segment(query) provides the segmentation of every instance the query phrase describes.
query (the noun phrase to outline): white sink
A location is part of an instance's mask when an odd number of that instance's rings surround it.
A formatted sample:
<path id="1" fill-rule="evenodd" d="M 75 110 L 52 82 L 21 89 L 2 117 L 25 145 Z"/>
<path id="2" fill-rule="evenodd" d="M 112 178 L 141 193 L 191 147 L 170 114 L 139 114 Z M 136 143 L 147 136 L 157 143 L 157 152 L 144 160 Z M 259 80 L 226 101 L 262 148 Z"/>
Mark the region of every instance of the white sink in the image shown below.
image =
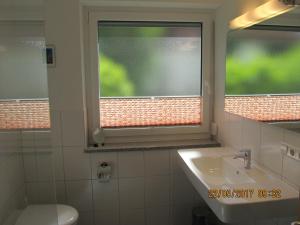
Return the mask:
<path id="1" fill-rule="evenodd" d="M 265 219 L 277 217 L 287 217 L 296 216 L 300 206 L 299 193 L 295 188 L 282 180 L 274 174 L 253 162 L 251 169 L 245 169 L 243 159 L 233 159 L 233 156 L 236 151 L 230 148 L 218 147 L 220 148 L 207 148 L 178 150 L 181 165 L 186 174 L 198 192 L 218 217 L 222 221 L 226 223 L 238 222 Z"/>

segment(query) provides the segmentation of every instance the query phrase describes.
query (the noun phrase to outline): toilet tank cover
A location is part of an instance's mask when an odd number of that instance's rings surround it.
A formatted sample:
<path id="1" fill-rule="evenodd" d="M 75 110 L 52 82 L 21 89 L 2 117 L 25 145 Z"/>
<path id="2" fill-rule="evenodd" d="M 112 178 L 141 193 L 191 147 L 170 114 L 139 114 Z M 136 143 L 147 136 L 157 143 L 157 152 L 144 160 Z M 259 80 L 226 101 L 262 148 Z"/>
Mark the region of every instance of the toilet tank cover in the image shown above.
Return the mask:
<path id="1" fill-rule="evenodd" d="M 78 218 L 78 214 L 77 210 L 72 207 L 65 205 L 60 205 L 50 204 L 48 205 L 30 205 L 25 208 L 18 219 L 16 223 L 16 225 L 65 225 L 74 225 Z"/>

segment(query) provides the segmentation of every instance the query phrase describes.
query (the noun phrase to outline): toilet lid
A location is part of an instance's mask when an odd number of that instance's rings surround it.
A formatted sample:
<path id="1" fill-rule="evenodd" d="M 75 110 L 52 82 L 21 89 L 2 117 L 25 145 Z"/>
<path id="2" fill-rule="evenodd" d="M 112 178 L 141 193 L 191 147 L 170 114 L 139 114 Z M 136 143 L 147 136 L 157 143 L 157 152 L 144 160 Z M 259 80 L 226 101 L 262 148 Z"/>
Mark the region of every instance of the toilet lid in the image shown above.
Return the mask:
<path id="1" fill-rule="evenodd" d="M 30 205 L 26 207 L 21 214 L 16 223 L 16 225 L 71 225 L 75 223 L 77 221 L 78 217 L 78 212 L 72 207 L 64 205 L 57 205 L 54 204 L 50 205 Z"/>

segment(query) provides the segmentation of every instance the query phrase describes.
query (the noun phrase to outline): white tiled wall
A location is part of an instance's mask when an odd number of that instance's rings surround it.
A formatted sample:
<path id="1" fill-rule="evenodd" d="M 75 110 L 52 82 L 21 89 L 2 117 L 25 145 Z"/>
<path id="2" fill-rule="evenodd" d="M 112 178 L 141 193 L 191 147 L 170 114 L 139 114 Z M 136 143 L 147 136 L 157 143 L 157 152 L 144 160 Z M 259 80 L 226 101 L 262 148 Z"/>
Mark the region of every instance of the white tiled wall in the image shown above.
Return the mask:
<path id="1" fill-rule="evenodd" d="M 258 122 L 243 118 L 237 115 L 225 112 L 223 124 L 220 127 L 219 140 L 223 145 L 232 147 L 237 149 L 246 148 L 252 149 L 254 160 L 260 164 L 274 172 L 297 188 L 300 188 L 300 162 L 289 158 L 287 156 L 283 155 L 280 149 L 281 143 L 284 142 L 296 147 L 300 148 L 300 134 L 296 133 L 280 128 L 263 123 Z M 258 221 L 254 224 L 287 225 L 296 218 L 282 218 L 266 221 Z"/>
<path id="2" fill-rule="evenodd" d="M 23 208 L 24 206 L 25 191 L 23 167 L 21 145 L 21 132 L 0 132 L 0 224 L 12 224 L 19 210 Z"/>
<path id="3" fill-rule="evenodd" d="M 59 189 L 66 192 L 66 203 L 72 205 L 79 210 L 83 217 L 80 225 L 86 225 L 95 224 L 108 225 L 119 224 L 126 225 L 161 224 L 165 225 L 174 224 L 189 224 L 191 217 L 192 207 L 202 203 L 194 189 L 181 171 L 178 172 L 178 168 L 175 157 L 170 158 L 174 150 L 148 151 L 114 152 L 106 153 L 95 153 L 89 154 L 83 153 L 83 148 L 73 149 L 64 149 L 64 160 L 66 179 L 65 183 L 66 189 Z M 109 183 L 102 183 L 97 180 L 96 175 L 98 163 L 105 161 L 112 163 L 113 167 L 113 176 Z M 178 221 L 178 213 L 182 214 L 182 219 Z M 93 219 L 84 218 L 85 216 L 89 217 L 93 214 Z"/>
<path id="4" fill-rule="evenodd" d="M 190 224 L 192 207 L 198 204 L 199 198 L 192 186 L 186 179 L 183 173 L 175 162 L 176 158 L 171 150 L 157 151 L 113 152 L 88 154 L 84 153 L 84 147 L 86 143 L 84 95 L 83 56 L 83 39 L 81 23 L 79 1 L 68 1 L 53 0 L 46 1 L 45 24 L 47 42 L 55 45 L 57 49 L 56 55 L 59 62 L 56 67 L 48 70 L 49 97 L 51 109 L 52 145 L 57 150 L 54 159 L 57 196 L 59 202 L 70 204 L 79 209 L 80 217 L 79 225 L 125 225 L 162 224 L 167 225 L 171 224 L 186 225 Z M 97 164 L 102 161 L 112 162 L 113 168 L 113 177 L 109 183 L 99 183 L 96 178 Z M 64 20 L 66 9 L 68 13 L 68 17 L 72 20 Z M 181 197 L 187 194 L 187 198 Z"/>
<path id="5" fill-rule="evenodd" d="M 84 128 L 76 122 L 83 121 L 83 113 L 76 113 L 70 117 L 71 111 L 52 111 L 51 124 L 52 128 L 51 137 L 49 131 L 42 134 L 35 132 L 23 132 L 23 139 L 24 151 L 28 152 L 25 158 L 26 185 L 30 203 L 50 203 L 55 201 L 71 205 L 79 211 L 80 217 L 79 225 L 127 225 L 159 224 L 168 225 L 183 225 L 191 223 L 192 207 L 203 203 L 177 163 L 177 157 L 174 150 L 132 151 L 125 152 L 121 151 L 97 153 L 84 153 Z M 100 183 L 97 178 L 97 166 L 104 161 L 113 164 L 112 179 L 107 183 Z M 54 170 L 55 178 L 55 188 L 53 188 L 53 182 L 50 169 Z M 47 149 L 52 144 L 52 153 Z M 37 140 L 41 137 L 44 141 Z M 63 117 L 69 119 L 64 121 Z"/>
<path id="6" fill-rule="evenodd" d="M 72 205 L 79 211 L 80 217 L 79 225 L 136 225 L 172 225 L 185 225 L 191 224 L 192 207 L 204 204 L 199 196 L 190 183 L 177 163 L 178 158 L 175 150 L 120 151 L 97 153 L 84 153 L 84 146 L 69 146 L 57 145 L 52 147 L 52 153 L 48 151 L 46 139 L 50 140 L 49 132 L 39 136 L 44 138 L 44 146 L 38 146 L 37 143 L 42 143 L 35 139 L 40 135 L 36 132 L 29 132 L 22 134 L 27 145 L 24 149 L 31 152 L 26 155 L 25 165 L 26 181 L 29 201 L 35 203 L 49 203 L 56 202 Z M 99 182 L 97 178 L 97 166 L 104 161 L 113 164 L 112 179 L 106 183 Z M 55 173 L 55 191 L 53 187 L 53 182 L 50 169 Z"/>
<path id="7" fill-rule="evenodd" d="M 24 156 L 26 185 L 29 202 L 45 203 L 56 202 L 70 204 L 79 210 L 80 216 L 79 225 L 124 225 L 128 224 L 147 225 L 179 225 L 192 224 L 191 212 L 193 207 L 204 203 L 184 174 L 177 162 L 178 158 L 175 150 L 129 151 L 119 151 L 87 154 L 83 152 L 85 147 L 70 143 L 66 147 L 57 140 L 63 139 L 63 135 L 56 135 L 57 141 L 52 148 L 52 153 L 48 152 L 50 144 L 50 133 L 23 132 L 22 137 Z M 300 163 L 281 155 L 280 146 L 281 141 L 289 143 L 300 148 L 300 140 L 298 134 L 268 125 L 245 119 L 225 112 L 224 122 L 221 126 L 219 139 L 224 145 L 231 146 L 237 149 L 244 148 L 252 148 L 254 159 L 263 165 L 299 187 L 300 187 Z M 113 164 L 112 179 L 107 183 L 102 183 L 97 180 L 97 166 L 104 161 Z M 296 218 L 275 218 L 274 220 L 262 221 L 257 221 L 253 224 L 285 225 Z M 55 184 L 53 180 L 52 171 L 55 175 Z"/>
<path id="8" fill-rule="evenodd" d="M 57 180 L 63 180 L 64 174 L 62 174 L 63 170 L 59 170 L 59 165 L 62 166 L 61 150 L 57 148 L 51 148 L 51 135 L 49 131 L 21 131 L 22 150 L 23 156 L 25 176 L 26 191 L 26 195 L 29 204 L 50 203 L 56 203 L 56 192 L 55 194 L 56 187 L 54 181 L 54 174 L 57 173 Z M 54 166 L 56 163 L 56 167 Z"/>

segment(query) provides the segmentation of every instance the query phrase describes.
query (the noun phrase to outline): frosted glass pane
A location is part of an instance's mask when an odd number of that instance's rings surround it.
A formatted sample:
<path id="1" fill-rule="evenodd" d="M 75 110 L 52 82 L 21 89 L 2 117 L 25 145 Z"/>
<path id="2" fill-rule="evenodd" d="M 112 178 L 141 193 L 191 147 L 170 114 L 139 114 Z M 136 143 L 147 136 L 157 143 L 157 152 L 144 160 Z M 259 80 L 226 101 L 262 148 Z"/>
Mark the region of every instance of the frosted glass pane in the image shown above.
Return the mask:
<path id="1" fill-rule="evenodd" d="M 39 25 L 11 24 L 6 25 L 0 25 L 0 99 L 27 99 L 46 98 L 48 97 L 47 82 L 47 76 L 46 65 L 44 57 L 45 41 L 44 37 L 42 36 L 43 26 Z"/>
<path id="2" fill-rule="evenodd" d="M 299 73 L 300 69 L 300 65 L 299 61 L 300 57 L 300 31 L 295 28 L 295 30 L 243 30 L 230 33 L 228 39 L 227 62 L 226 93 L 232 95 L 265 94 L 277 94 L 300 93 L 300 78 Z"/>
<path id="3" fill-rule="evenodd" d="M 115 23 L 99 22 L 99 37 L 100 97 L 137 96 L 201 96 L 201 24 L 197 23 L 188 23 L 184 24 L 168 23 L 163 24 L 155 23 Z"/>
<path id="4" fill-rule="evenodd" d="M 9 22 L 0 24 L 0 129 L 50 129 L 49 107 L 47 81 L 47 70 L 44 51 L 45 49 L 45 40 L 43 32 L 44 28 L 42 24 L 31 22 Z"/>
<path id="5" fill-rule="evenodd" d="M 228 35 L 226 87 L 225 111 L 251 119 L 266 122 L 288 122 L 293 121 L 293 123 L 300 120 L 300 65 L 299 61 L 300 57 L 300 29 L 296 27 L 266 26 L 256 26 L 250 29 L 233 32 Z"/>

